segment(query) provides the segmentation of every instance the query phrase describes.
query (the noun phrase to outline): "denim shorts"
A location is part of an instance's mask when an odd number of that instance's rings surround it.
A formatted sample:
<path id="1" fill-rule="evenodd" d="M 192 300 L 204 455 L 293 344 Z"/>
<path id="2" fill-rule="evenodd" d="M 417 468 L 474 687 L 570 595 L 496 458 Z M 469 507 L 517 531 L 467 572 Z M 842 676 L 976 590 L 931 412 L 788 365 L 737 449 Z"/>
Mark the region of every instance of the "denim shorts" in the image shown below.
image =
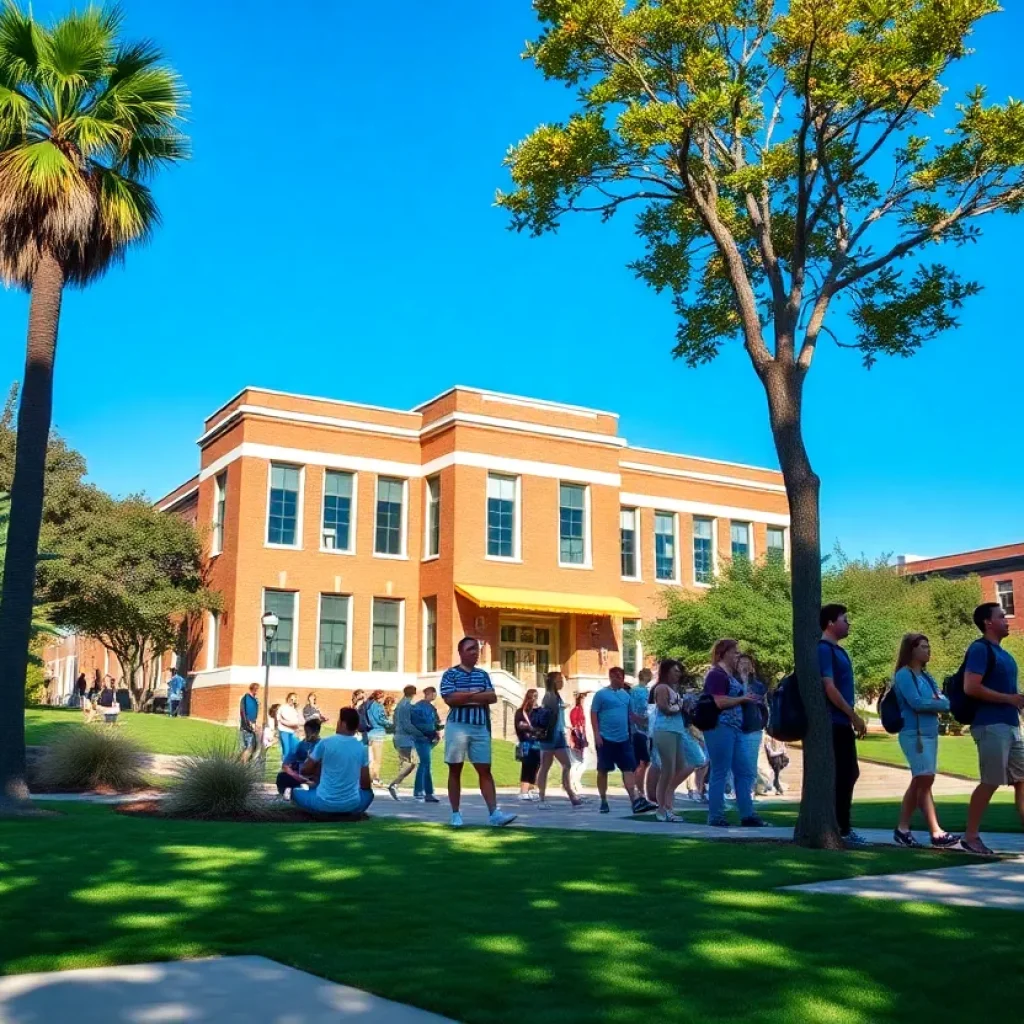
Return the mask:
<path id="1" fill-rule="evenodd" d="M 566 741 L 564 730 L 557 731 L 550 741 L 539 741 L 538 746 L 541 752 L 550 752 L 567 749 L 568 745 Z"/>
<path id="2" fill-rule="evenodd" d="M 651 760 L 651 741 L 649 737 L 646 733 L 634 732 L 632 736 L 632 740 L 634 755 L 638 765 L 642 763 L 649 763 Z"/>
<path id="3" fill-rule="evenodd" d="M 468 760 L 473 764 L 490 764 L 492 759 L 491 752 L 491 734 L 486 725 L 474 725 L 457 722 L 448 724 L 445 730 L 445 752 L 444 759 L 447 764 L 461 764 Z"/>
<path id="4" fill-rule="evenodd" d="M 631 740 L 628 738 L 623 741 L 612 741 L 604 739 L 601 746 L 597 748 L 597 767 L 599 772 L 608 773 L 617 769 L 623 772 L 634 772 L 637 767 L 637 762 L 635 757 Z"/>

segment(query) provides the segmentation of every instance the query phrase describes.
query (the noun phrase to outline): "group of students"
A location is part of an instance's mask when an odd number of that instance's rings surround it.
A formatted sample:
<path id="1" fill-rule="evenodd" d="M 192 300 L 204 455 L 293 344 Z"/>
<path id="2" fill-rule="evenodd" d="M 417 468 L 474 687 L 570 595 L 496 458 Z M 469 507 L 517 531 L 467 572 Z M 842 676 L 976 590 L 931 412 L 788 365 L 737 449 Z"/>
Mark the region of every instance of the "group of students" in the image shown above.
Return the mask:
<path id="1" fill-rule="evenodd" d="M 80 673 L 75 682 L 74 697 L 89 722 L 101 714 L 106 724 L 116 724 L 121 711 L 131 709 L 131 695 L 125 687 L 119 688 L 113 677 L 108 674 L 104 676 L 96 668 L 91 686 L 85 673 Z M 186 686 L 186 681 L 175 667 L 169 667 L 165 711 L 169 717 L 178 717 Z"/>

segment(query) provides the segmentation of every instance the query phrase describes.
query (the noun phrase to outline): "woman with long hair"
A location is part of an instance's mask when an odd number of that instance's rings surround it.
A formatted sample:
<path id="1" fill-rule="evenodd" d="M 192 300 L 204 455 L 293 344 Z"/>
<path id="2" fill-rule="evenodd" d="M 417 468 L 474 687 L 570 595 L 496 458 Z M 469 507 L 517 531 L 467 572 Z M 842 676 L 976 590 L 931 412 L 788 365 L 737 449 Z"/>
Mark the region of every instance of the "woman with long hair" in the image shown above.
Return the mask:
<path id="1" fill-rule="evenodd" d="M 382 785 L 380 778 L 383 746 L 387 731 L 388 719 L 383 703 L 384 691 L 380 690 L 374 690 L 367 699 L 364 714 L 369 727 L 366 737 L 369 747 L 369 764 L 371 779 L 374 786 Z"/>
<path id="2" fill-rule="evenodd" d="M 540 750 L 536 740 L 536 734 L 530 722 L 530 714 L 537 707 L 538 690 L 530 687 L 525 693 L 523 701 L 514 718 L 514 725 L 519 746 L 519 754 L 521 766 L 520 777 L 520 792 L 519 799 L 524 802 L 536 799 L 534 792 L 541 758 Z"/>
<path id="3" fill-rule="evenodd" d="M 683 677 L 683 666 L 675 659 L 664 659 L 659 666 L 657 682 L 651 692 L 657 712 L 652 723 L 648 717 L 654 747 L 657 751 L 660 768 L 656 789 L 656 820 L 664 822 L 677 822 L 683 820 L 674 815 L 674 799 L 676 790 L 693 770 L 704 762 L 703 752 L 689 734 L 684 713 L 684 704 L 678 688 Z"/>
<path id="4" fill-rule="evenodd" d="M 326 722 L 327 718 L 322 712 L 318 705 L 317 692 L 310 692 L 307 696 L 307 702 L 303 709 L 303 717 L 306 722 L 315 719 L 322 723 Z"/>
<path id="5" fill-rule="evenodd" d="M 766 824 L 755 812 L 753 804 L 754 767 L 744 748 L 742 729 L 742 705 L 757 702 L 758 698 L 746 693 L 743 683 L 737 678 L 737 664 L 741 655 L 736 639 L 724 638 L 715 643 L 712 654 L 713 666 L 705 678 L 704 693 L 712 696 L 719 712 L 715 727 L 704 730 L 704 738 L 710 760 L 709 803 L 708 825 L 726 827 L 728 823 L 725 814 L 725 791 L 727 778 L 731 771 L 734 779 L 735 794 L 742 827 L 760 827 Z"/>
<path id="6" fill-rule="evenodd" d="M 546 730 L 538 739 L 541 761 L 538 779 L 539 798 L 538 809 L 551 809 L 546 800 L 547 778 L 553 762 L 557 760 L 561 766 L 562 784 L 573 808 L 581 806 L 583 802 L 573 791 L 570 776 L 571 767 L 565 733 L 565 705 L 560 695 L 565 680 L 561 672 L 551 671 L 545 677 L 545 693 L 541 707 L 547 711 L 548 724 Z"/>
<path id="7" fill-rule="evenodd" d="M 937 764 L 938 732 L 938 714 L 949 709 L 949 701 L 941 693 L 926 668 L 931 656 L 929 640 L 923 633 L 908 633 L 902 639 L 892 685 L 904 720 L 898 740 L 913 776 L 902 801 L 899 823 L 893 835 L 896 844 L 906 847 L 920 847 L 911 830 L 911 819 L 916 809 L 920 808 L 930 832 L 932 846 L 946 849 L 958 846 L 962 836 L 949 834 L 940 827 L 932 792 Z"/>
<path id="8" fill-rule="evenodd" d="M 279 706 L 277 714 L 277 725 L 281 748 L 282 764 L 289 758 L 300 742 L 300 731 L 304 724 L 304 719 L 298 707 L 298 700 L 297 693 L 291 692 L 287 694 L 285 703 Z"/>
<path id="9" fill-rule="evenodd" d="M 741 709 L 742 719 L 741 731 L 744 754 L 749 760 L 756 796 L 758 779 L 758 762 L 767 715 L 766 703 L 767 686 L 760 680 L 756 662 L 751 654 L 741 653 L 737 661 L 737 675 L 744 688 L 745 693 L 756 698 L 758 702 L 743 705 Z"/>

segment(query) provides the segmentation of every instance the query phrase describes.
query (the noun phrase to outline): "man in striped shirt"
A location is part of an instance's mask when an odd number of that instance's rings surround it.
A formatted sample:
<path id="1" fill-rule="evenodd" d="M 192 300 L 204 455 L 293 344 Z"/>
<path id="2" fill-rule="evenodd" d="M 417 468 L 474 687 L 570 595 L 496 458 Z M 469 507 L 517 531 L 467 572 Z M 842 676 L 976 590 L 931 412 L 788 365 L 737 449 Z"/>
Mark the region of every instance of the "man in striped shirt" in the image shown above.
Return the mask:
<path id="1" fill-rule="evenodd" d="M 441 679 L 440 695 L 450 709 L 445 728 L 445 760 L 449 768 L 448 791 L 452 811 L 450 824 L 458 829 L 463 823 L 460 810 L 461 794 L 461 777 L 464 762 L 468 759 L 476 770 L 482 795 L 490 812 L 489 824 L 502 827 L 514 820 L 516 815 L 504 813 L 498 808 L 495 785 L 491 769 L 490 705 L 496 703 L 497 697 L 487 671 L 478 668 L 479 646 L 476 640 L 468 637 L 459 642 L 460 664 L 446 671 Z"/>

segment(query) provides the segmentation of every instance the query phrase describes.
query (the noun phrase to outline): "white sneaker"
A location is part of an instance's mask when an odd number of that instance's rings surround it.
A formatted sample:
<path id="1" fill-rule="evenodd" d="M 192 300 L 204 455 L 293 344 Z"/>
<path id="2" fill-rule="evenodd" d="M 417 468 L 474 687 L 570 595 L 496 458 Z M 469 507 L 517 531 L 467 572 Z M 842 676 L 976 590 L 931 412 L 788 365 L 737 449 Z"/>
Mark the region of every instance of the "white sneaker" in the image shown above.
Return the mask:
<path id="1" fill-rule="evenodd" d="M 533 797 L 528 793 L 524 794 L 520 792 L 519 798 L 520 802 L 533 802 Z"/>
<path id="2" fill-rule="evenodd" d="M 460 811 L 455 811 L 451 813 L 450 824 L 451 828 L 461 828 L 463 825 L 463 820 Z"/>
<path id="3" fill-rule="evenodd" d="M 502 827 L 507 825 L 516 819 L 517 815 L 503 812 L 499 809 L 495 809 L 491 814 L 489 818 L 489 824 L 496 827 Z"/>
<path id="4" fill-rule="evenodd" d="M 415 801 L 421 803 L 425 803 L 425 796 L 421 795 L 414 797 Z"/>
<path id="5" fill-rule="evenodd" d="M 551 810 L 552 806 L 547 800 L 541 800 L 543 801 L 538 801 L 537 806 L 537 810 Z"/>

